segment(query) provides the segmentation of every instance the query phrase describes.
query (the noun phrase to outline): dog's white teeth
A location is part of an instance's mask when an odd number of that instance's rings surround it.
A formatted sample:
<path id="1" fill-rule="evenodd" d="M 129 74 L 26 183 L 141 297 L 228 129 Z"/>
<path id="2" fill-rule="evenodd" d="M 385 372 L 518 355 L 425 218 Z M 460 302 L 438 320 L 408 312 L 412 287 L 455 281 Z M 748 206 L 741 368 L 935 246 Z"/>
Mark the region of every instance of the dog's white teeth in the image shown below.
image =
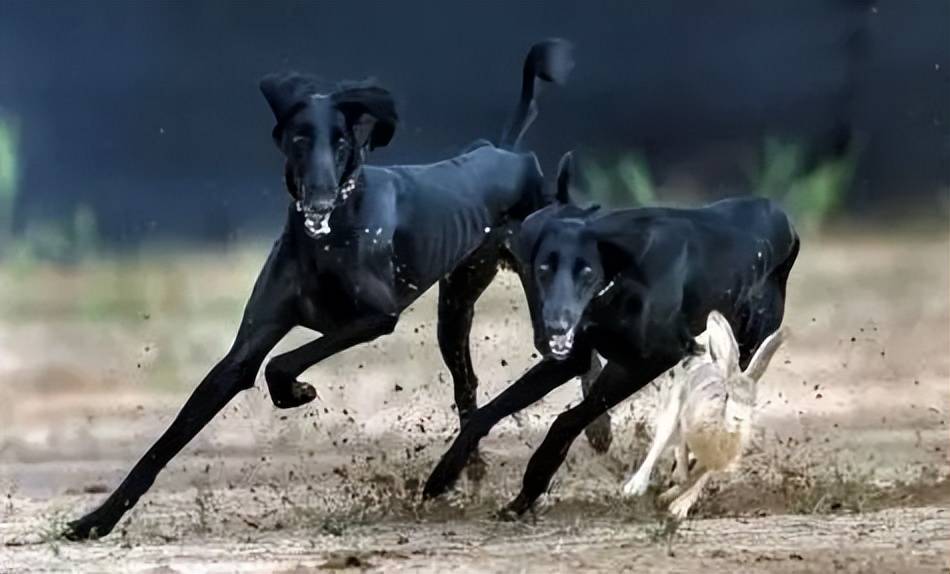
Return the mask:
<path id="1" fill-rule="evenodd" d="M 305 228 L 310 235 L 314 237 L 327 234 L 331 231 L 328 222 L 329 218 L 329 214 L 322 216 L 309 214 L 305 217 L 304 224 Z"/>
<path id="2" fill-rule="evenodd" d="M 295 207 L 297 212 L 303 212 L 303 205 L 301 201 L 297 201 L 296 203 L 295 201 Z"/>
<path id="3" fill-rule="evenodd" d="M 572 329 L 563 335 L 552 336 L 549 340 L 549 347 L 553 355 L 561 357 L 568 355 L 572 347 L 574 338 L 574 330 Z"/>

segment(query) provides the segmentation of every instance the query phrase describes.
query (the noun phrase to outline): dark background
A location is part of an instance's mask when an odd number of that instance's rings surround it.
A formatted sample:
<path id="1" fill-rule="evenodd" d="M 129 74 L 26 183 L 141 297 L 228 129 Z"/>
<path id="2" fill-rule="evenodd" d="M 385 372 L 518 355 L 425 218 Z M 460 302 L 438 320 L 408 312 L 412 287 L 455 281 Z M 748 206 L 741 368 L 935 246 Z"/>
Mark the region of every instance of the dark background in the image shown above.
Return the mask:
<path id="1" fill-rule="evenodd" d="M 950 174 L 950 7 L 947 0 L 890 2 L 847 0 L 750 2 L 732 1 L 359 2 L 31 2 L 0 0 L 0 112 L 16 119 L 20 127 L 22 176 L 16 214 L 18 227 L 36 219 L 67 217 L 81 204 L 92 207 L 104 240 L 126 246 L 153 239 L 217 240 L 258 233 L 273 235 L 289 199 L 281 187 L 281 160 L 269 137 L 273 119 L 256 85 L 260 75 L 289 68 L 315 73 L 330 81 L 374 76 L 396 94 L 403 120 L 390 147 L 375 153 L 371 162 L 429 162 L 455 153 L 476 137 L 495 138 L 508 118 L 519 89 L 521 59 L 533 40 L 560 35 L 575 42 L 577 66 L 568 86 L 542 96 L 541 115 L 527 139 L 549 173 L 560 153 L 572 147 L 601 158 L 632 150 L 644 153 L 659 183 L 685 171 L 707 187 L 711 196 L 743 188 L 743 165 L 768 136 L 803 142 L 813 159 L 835 154 L 858 141 L 861 151 L 856 178 L 847 199 L 847 211 L 858 218 L 916 206 L 924 211 L 945 200 Z"/>

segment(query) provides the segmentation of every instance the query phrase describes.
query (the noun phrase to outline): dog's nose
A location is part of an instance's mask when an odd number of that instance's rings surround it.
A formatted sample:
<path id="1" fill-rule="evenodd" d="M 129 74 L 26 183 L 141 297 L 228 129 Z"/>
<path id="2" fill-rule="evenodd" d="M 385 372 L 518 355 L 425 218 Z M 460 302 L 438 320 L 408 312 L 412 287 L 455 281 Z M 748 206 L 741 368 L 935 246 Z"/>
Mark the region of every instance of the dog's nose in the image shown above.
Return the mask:
<path id="1" fill-rule="evenodd" d="M 557 318 L 546 322 L 546 330 L 552 335 L 563 335 L 570 331 L 573 326 L 566 316 L 560 316 Z"/>
<path id="2" fill-rule="evenodd" d="M 324 200 L 313 200 L 306 202 L 304 207 L 308 211 L 323 214 L 328 213 L 333 210 L 334 206 L 333 200 Z"/>
<path id="3" fill-rule="evenodd" d="M 565 320 L 561 320 L 548 324 L 548 330 L 551 334 L 556 335 L 560 335 L 566 333 L 569 329 L 569 324 Z"/>

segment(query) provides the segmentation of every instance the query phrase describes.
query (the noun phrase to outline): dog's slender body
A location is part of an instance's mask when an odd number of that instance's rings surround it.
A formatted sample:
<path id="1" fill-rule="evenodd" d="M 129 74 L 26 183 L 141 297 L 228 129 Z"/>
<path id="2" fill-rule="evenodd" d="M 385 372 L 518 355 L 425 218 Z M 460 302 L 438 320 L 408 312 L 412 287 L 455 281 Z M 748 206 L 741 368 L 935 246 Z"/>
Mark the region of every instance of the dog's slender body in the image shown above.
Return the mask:
<path id="1" fill-rule="evenodd" d="M 757 395 L 757 384 L 782 341 L 782 329 L 766 338 L 755 353 L 746 371 L 740 370 L 738 345 L 728 321 L 716 310 L 707 317 L 707 330 L 695 339 L 703 351 L 698 355 L 689 355 L 659 379 L 659 402 L 655 417 L 655 433 L 647 455 L 638 469 L 623 485 L 622 491 L 625 496 L 640 496 L 646 492 L 653 469 L 663 452 L 671 445 L 675 445 L 676 461 L 674 473 L 675 485 L 661 495 L 661 501 L 672 501 L 668 510 L 675 518 L 683 519 L 701 495 L 706 483 L 716 475 L 733 472 L 738 466 L 744 450 L 750 439 Z M 690 470 L 689 453 L 695 456 L 695 468 Z"/>
<path id="2" fill-rule="evenodd" d="M 293 200 L 285 226 L 256 282 L 232 348 L 197 387 L 171 425 L 102 505 L 69 525 L 65 535 L 73 540 L 105 536 L 150 487 L 161 469 L 240 391 L 251 387 L 267 354 L 291 328 L 299 325 L 322 333 L 318 339 L 269 360 L 264 372 L 272 400 L 278 408 L 298 407 L 316 398 L 315 387 L 296 379 L 309 367 L 341 351 L 394 331 L 400 313 L 436 282 L 440 283 L 438 337 L 443 357 L 453 377 L 458 415 L 463 423 L 475 409 L 477 381 L 470 362 L 469 339 L 474 304 L 497 272 L 510 233 L 527 215 L 551 201 L 544 194 L 543 177 L 534 154 L 514 151 L 536 114 L 534 97 L 536 80 L 562 82 L 572 66 L 568 44 L 553 39 L 533 46 L 525 62 L 521 100 L 499 148 L 482 141 L 461 155 L 432 165 L 381 167 L 363 166 L 366 151 L 388 144 L 398 121 L 391 96 L 380 87 L 352 84 L 327 95 L 319 93 L 312 79 L 296 74 L 266 77 L 260 85 L 277 121 L 272 137 L 286 157 L 285 182 Z"/>
<path id="3" fill-rule="evenodd" d="M 532 215 L 523 224 L 513 250 L 524 268 L 542 328 L 535 341 L 545 358 L 500 395 L 473 414 L 429 478 L 423 493 L 427 498 L 441 494 L 456 480 L 469 454 L 499 420 L 533 403 L 588 368 L 591 350 L 595 350 L 608 361 L 582 402 L 558 416 L 528 464 L 520 494 L 505 510 L 516 515 L 525 512 L 546 489 L 576 436 L 592 421 L 694 352 L 694 336 L 704 330 L 707 314 L 718 309 L 735 329 L 742 367 L 746 367 L 756 349 L 782 322 L 787 279 L 799 251 L 799 239 L 786 214 L 771 201 L 756 198 L 724 200 L 698 209 L 644 208 L 602 212 L 596 208 L 583 209 L 569 203 L 570 159 L 566 155 L 558 179 L 558 202 Z"/>

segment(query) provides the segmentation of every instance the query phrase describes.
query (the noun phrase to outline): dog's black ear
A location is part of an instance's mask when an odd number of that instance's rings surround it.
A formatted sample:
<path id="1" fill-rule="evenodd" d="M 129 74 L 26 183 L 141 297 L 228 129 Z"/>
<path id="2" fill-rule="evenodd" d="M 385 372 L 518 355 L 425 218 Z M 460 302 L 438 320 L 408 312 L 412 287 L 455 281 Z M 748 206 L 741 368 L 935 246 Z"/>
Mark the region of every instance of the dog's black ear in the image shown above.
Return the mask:
<path id="1" fill-rule="evenodd" d="M 390 93 L 386 90 L 377 86 L 363 84 L 344 87 L 332 94 L 332 100 L 337 109 L 343 113 L 352 129 L 359 145 L 369 145 L 370 149 L 386 146 L 393 137 L 398 121 L 398 115 L 395 108 L 395 103 Z"/>
<path id="2" fill-rule="evenodd" d="M 509 247 L 520 267 L 530 271 L 532 259 L 544 232 L 545 227 L 552 217 L 556 217 L 556 208 L 551 205 L 532 214 L 523 221 L 518 231 L 511 240 Z"/>
<path id="3" fill-rule="evenodd" d="M 566 205 L 571 204 L 570 187 L 574 174 L 574 165 L 573 152 L 569 151 L 563 155 L 558 165 L 557 184 L 555 199 L 558 203 Z"/>
<path id="4" fill-rule="evenodd" d="M 651 248 L 654 243 L 652 233 L 648 230 L 632 227 L 623 218 L 606 215 L 592 220 L 586 230 L 596 240 L 605 276 L 609 279 L 618 274 L 622 274 L 633 277 L 638 275 L 637 263 Z"/>
<path id="5" fill-rule="evenodd" d="M 281 124 L 312 96 L 319 91 L 314 78 L 296 73 L 276 73 L 265 76 L 260 82 L 260 89 L 272 110 L 278 125 Z"/>

